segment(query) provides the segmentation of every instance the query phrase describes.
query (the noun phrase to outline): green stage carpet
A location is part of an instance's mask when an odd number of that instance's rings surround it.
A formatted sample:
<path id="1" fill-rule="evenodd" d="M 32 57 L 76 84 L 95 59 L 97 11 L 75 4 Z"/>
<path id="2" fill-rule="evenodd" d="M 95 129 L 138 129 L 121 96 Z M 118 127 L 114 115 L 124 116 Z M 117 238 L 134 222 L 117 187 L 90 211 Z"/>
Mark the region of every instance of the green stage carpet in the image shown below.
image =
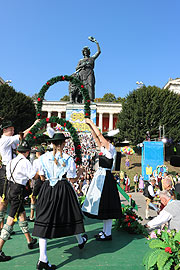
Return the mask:
<path id="1" fill-rule="evenodd" d="M 85 226 L 89 239 L 83 250 L 78 249 L 75 237 L 70 237 L 48 240 L 48 250 L 47 252 L 50 262 L 57 265 L 58 269 L 67 270 L 108 270 L 113 270 L 117 269 L 124 270 L 138 270 L 145 269 L 142 264 L 142 259 L 144 255 L 148 250 L 147 239 L 140 236 L 129 234 L 123 231 L 117 231 L 113 230 L 113 240 L 108 242 L 97 242 L 93 237 L 98 231 L 102 229 L 102 222 L 95 220 L 85 219 Z M 13 257 L 12 261 L 0 263 L 0 269 L 5 270 L 11 270 L 15 269 L 22 270 L 35 270 L 37 261 L 39 256 L 39 252 L 38 245 L 36 249 L 30 250 L 27 247 L 26 240 L 19 228 L 17 223 L 14 228 L 16 235 L 12 236 L 12 239 L 7 241 L 3 249 L 6 255 L 10 255 Z M 32 232 L 33 224 L 35 223 L 29 223 L 31 233 Z"/>

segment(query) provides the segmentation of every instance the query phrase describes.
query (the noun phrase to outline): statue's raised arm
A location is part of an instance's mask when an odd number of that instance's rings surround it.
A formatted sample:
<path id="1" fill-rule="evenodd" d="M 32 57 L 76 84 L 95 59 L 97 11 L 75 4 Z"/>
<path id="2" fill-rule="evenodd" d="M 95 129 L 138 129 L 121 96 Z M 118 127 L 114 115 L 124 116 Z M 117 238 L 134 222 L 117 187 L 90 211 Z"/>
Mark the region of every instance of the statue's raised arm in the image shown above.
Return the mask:
<path id="1" fill-rule="evenodd" d="M 95 59 L 100 55 L 101 51 L 98 41 L 93 37 L 91 36 L 87 38 L 92 42 L 95 42 L 97 45 L 97 51 L 92 57 Z"/>

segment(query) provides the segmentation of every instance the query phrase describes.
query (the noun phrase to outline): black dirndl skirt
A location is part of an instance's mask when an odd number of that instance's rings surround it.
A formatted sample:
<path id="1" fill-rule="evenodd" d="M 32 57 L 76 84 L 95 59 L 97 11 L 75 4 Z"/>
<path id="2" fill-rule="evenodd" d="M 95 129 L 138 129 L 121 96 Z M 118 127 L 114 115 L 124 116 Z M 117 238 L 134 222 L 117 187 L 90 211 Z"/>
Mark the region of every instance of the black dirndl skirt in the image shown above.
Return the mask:
<path id="1" fill-rule="evenodd" d="M 32 235 L 38 237 L 51 239 L 54 238 L 58 238 L 66 236 L 75 235 L 84 232 L 83 215 L 74 190 L 70 183 L 66 180 L 62 180 L 57 182 L 55 186 L 53 187 L 49 185 L 49 181 L 45 181 L 40 190 L 37 202 L 36 211 L 36 217 L 33 231 Z"/>
<path id="2" fill-rule="evenodd" d="M 102 220 L 113 219 L 117 219 L 121 218 L 122 214 L 121 204 L 120 199 L 119 193 L 118 191 L 116 182 L 111 171 L 107 170 L 106 173 L 104 184 L 100 200 L 98 212 L 98 215 L 94 215 L 87 212 L 84 212 L 84 215 L 90 218 L 98 219 Z"/>

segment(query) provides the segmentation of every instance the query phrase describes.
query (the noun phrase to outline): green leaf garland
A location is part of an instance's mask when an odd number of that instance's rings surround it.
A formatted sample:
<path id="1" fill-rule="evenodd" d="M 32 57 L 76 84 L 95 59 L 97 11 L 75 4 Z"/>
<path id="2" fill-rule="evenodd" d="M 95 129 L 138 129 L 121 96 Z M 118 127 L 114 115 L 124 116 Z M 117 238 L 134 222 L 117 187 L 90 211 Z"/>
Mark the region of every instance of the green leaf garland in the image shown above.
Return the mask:
<path id="1" fill-rule="evenodd" d="M 68 121 L 62 118 L 60 118 L 56 116 L 51 116 L 53 117 L 43 119 L 32 128 L 27 135 L 25 139 L 29 144 L 31 146 L 36 145 L 37 140 L 43 135 L 41 134 L 39 134 L 39 130 L 44 127 L 47 123 L 57 123 L 64 127 L 66 127 L 70 134 L 71 134 L 72 138 L 75 148 L 75 155 L 76 153 L 75 160 L 76 164 L 80 165 L 82 162 L 81 151 L 81 147 L 79 138 L 77 133 L 75 129 L 72 124 Z"/>
<path id="2" fill-rule="evenodd" d="M 82 94 L 84 101 L 84 112 L 85 118 L 90 118 L 91 112 L 90 107 L 90 103 L 91 103 L 88 91 L 84 86 L 82 82 L 78 79 L 72 76 L 64 75 L 63 77 L 62 75 L 60 76 L 54 77 L 47 81 L 42 87 L 38 95 L 37 99 L 37 103 L 36 107 L 37 107 L 36 111 L 36 115 L 37 119 L 40 119 L 42 114 L 42 107 L 45 94 L 49 88 L 50 87 L 54 84 L 61 81 L 69 81 L 73 84 L 76 85 Z"/>

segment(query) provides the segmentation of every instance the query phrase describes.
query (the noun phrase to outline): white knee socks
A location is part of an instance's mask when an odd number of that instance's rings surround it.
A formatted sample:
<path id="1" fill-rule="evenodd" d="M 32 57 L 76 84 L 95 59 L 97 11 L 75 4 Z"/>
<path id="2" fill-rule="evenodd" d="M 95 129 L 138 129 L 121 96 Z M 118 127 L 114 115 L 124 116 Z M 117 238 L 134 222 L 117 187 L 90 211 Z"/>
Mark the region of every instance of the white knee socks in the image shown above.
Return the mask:
<path id="1" fill-rule="evenodd" d="M 112 225 L 112 219 L 107 219 L 109 220 L 103 220 L 103 232 L 104 232 L 106 236 L 110 236 L 111 235 Z M 105 238 L 104 234 L 103 234 L 99 237 L 104 238 Z"/>
<path id="2" fill-rule="evenodd" d="M 78 244 L 82 244 L 83 242 L 83 236 L 82 238 L 81 234 L 76 234 L 78 235 L 75 235 L 78 242 Z"/>
<path id="3" fill-rule="evenodd" d="M 47 239 L 43 238 L 39 238 L 39 242 L 40 256 L 39 260 L 45 263 L 49 262 L 48 261 L 47 254 Z"/>
<path id="4" fill-rule="evenodd" d="M 106 235 L 107 236 L 111 235 L 112 225 L 112 219 L 109 219 L 104 221 L 105 223 L 105 231 L 104 231 Z"/>

